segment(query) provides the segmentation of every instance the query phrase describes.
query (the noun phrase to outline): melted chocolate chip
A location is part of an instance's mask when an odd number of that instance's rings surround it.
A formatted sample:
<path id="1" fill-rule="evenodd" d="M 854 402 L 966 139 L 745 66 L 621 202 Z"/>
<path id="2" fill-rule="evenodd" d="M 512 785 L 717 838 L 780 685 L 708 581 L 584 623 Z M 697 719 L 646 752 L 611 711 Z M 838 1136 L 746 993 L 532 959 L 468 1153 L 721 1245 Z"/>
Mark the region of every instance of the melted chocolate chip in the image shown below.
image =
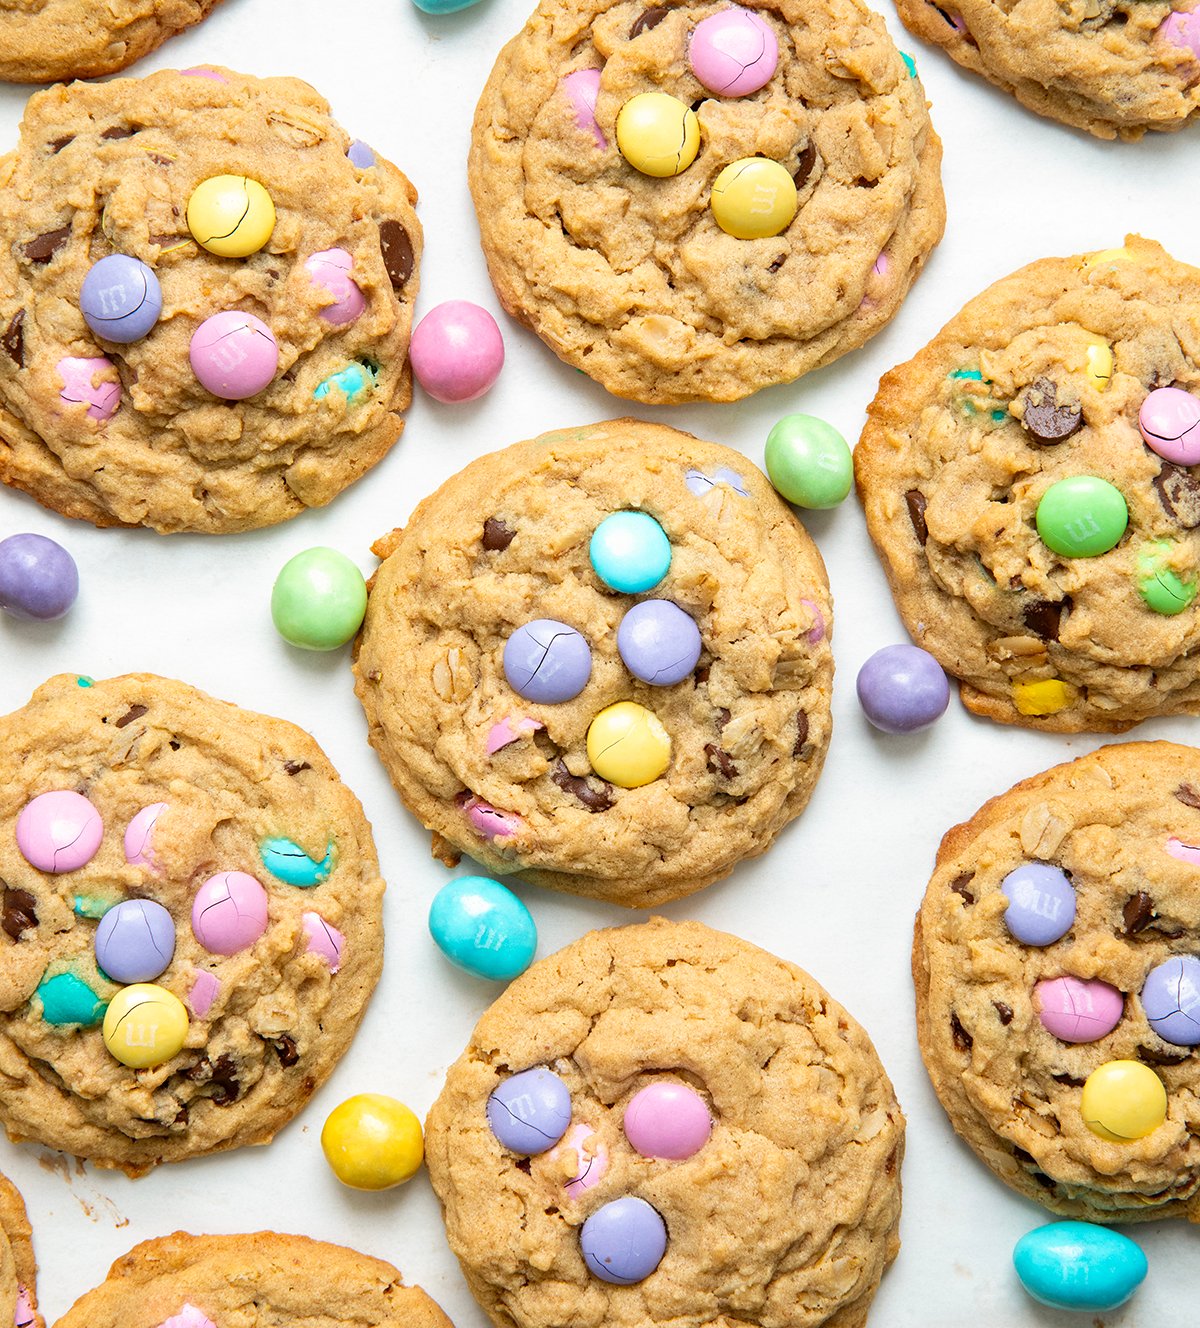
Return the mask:
<path id="1" fill-rule="evenodd" d="M 668 8 L 661 6 L 651 6 L 642 12 L 634 22 L 631 27 L 629 35 L 631 41 L 643 32 L 654 28 L 665 19 L 668 13 Z"/>
<path id="2" fill-rule="evenodd" d="M 516 1168 L 527 1175 L 531 1175 L 531 1159 L 528 1157 L 521 1157 L 515 1162 Z"/>
<path id="3" fill-rule="evenodd" d="M 726 779 L 734 779 L 738 774 L 737 767 L 727 752 L 713 744 L 706 744 L 704 748 L 708 768 Z"/>
<path id="4" fill-rule="evenodd" d="M 591 787 L 586 778 L 573 775 L 560 758 L 556 763 L 551 775 L 553 782 L 560 788 L 576 797 L 589 812 L 596 813 L 606 811 L 613 806 L 611 785 L 602 781 L 602 787 L 599 791 Z"/>
<path id="5" fill-rule="evenodd" d="M 139 703 L 134 703 L 124 715 L 115 722 L 115 727 L 122 728 L 147 713 L 148 707 Z"/>
<path id="6" fill-rule="evenodd" d="M 117 140 L 131 137 L 140 131 L 139 129 L 128 126 L 112 126 L 102 132 L 100 136 L 102 140 Z"/>
<path id="7" fill-rule="evenodd" d="M 1007 1026 L 1011 1024 L 1014 1016 L 1012 1008 L 1006 1003 L 998 1001 L 993 1001 L 993 1005 L 997 1012 L 997 1014 L 1002 1025 Z"/>
<path id="8" fill-rule="evenodd" d="M 180 742 L 172 738 L 169 742 L 169 746 L 171 750 L 176 751 L 180 750 L 181 746 Z"/>
<path id="9" fill-rule="evenodd" d="M 22 246 L 22 251 L 27 259 L 35 263 L 48 263 L 58 249 L 64 245 L 71 235 L 71 224 L 42 234 Z"/>
<path id="10" fill-rule="evenodd" d="M 797 715 L 797 733 L 792 752 L 793 757 L 799 757 L 808 738 L 809 728 L 809 721 L 806 712 L 800 711 Z"/>
<path id="11" fill-rule="evenodd" d="M 969 1052 L 973 1046 L 973 1037 L 965 1030 L 956 1013 L 952 1012 L 950 1018 L 950 1023 L 952 1038 L 955 1046 L 962 1052 Z"/>
<path id="12" fill-rule="evenodd" d="M 1074 1087 L 1082 1087 L 1086 1081 L 1068 1073 L 1064 1072 L 1054 1074 L 1051 1076 L 1054 1081 L 1061 1084 Z"/>
<path id="13" fill-rule="evenodd" d="M 387 273 L 393 287 L 398 293 L 402 291 L 412 272 L 414 264 L 414 252 L 412 242 L 407 232 L 399 222 L 390 219 L 381 223 L 379 227 L 381 253 Z"/>
<path id="14" fill-rule="evenodd" d="M 211 1076 L 209 1080 L 213 1090 L 212 1099 L 216 1106 L 227 1106 L 237 1102 L 240 1091 L 240 1085 L 237 1075 L 238 1066 L 230 1054 L 221 1054 L 211 1066 Z"/>
<path id="15" fill-rule="evenodd" d="M 1200 794 L 1190 784 L 1181 783 L 1174 793 L 1175 798 L 1187 806 L 1200 810 Z"/>
<path id="16" fill-rule="evenodd" d="M 22 889 L 16 889 L 5 886 L 0 901 L 0 928 L 14 941 L 19 941 L 24 931 L 36 927 L 38 920 L 35 909 L 36 899 L 32 894 Z"/>
<path id="17" fill-rule="evenodd" d="M 767 271 L 774 274 L 780 270 L 787 258 L 787 253 L 777 256 L 768 266 Z"/>
<path id="18" fill-rule="evenodd" d="M 894 1147 L 885 1163 L 885 1172 L 889 1175 L 894 1174 L 896 1166 L 897 1155 L 897 1151 Z"/>
<path id="19" fill-rule="evenodd" d="M 285 773 L 290 776 L 294 776 L 305 770 L 308 770 L 312 768 L 309 762 L 297 762 L 293 760 L 289 760 L 284 763 Z"/>
<path id="20" fill-rule="evenodd" d="M 973 870 L 959 874 L 949 885 L 949 889 L 960 896 L 966 905 L 973 905 L 975 901 L 975 895 L 967 888 L 974 877 Z"/>
<path id="21" fill-rule="evenodd" d="M 168 167 L 174 164 L 173 159 L 154 152 L 148 152 L 148 156 L 155 164 Z"/>
<path id="22" fill-rule="evenodd" d="M 1200 481 L 1187 470 L 1165 463 L 1152 483 L 1160 503 L 1167 515 L 1185 529 L 1194 529 L 1200 526 Z"/>
<path id="23" fill-rule="evenodd" d="M 19 369 L 24 367 L 23 328 L 25 310 L 22 308 L 17 311 L 0 337 L 0 345 Z"/>
<path id="24" fill-rule="evenodd" d="M 1025 605 L 1022 611 L 1023 622 L 1028 629 L 1043 640 L 1058 641 L 1063 611 L 1071 608 L 1071 601 L 1068 597 L 1058 602 L 1038 600 Z"/>
<path id="25" fill-rule="evenodd" d="M 1145 891 L 1139 891 L 1128 899 L 1123 908 L 1123 930 L 1125 935 L 1133 935 L 1145 929 L 1154 917 L 1154 906 L 1151 898 Z"/>
<path id="26" fill-rule="evenodd" d="M 188 1125 L 190 1114 L 188 1107 L 181 1103 L 172 1123 L 177 1126 L 184 1128 Z"/>
<path id="27" fill-rule="evenodd" d="M 708 684 L 710 677 L 710 665 L 703 665 L 697 668 L 693 676 L 695 684 Z"/>
<path id="28" fill-rule="evenodd" d="M 1043 377 L 1035 380 L 1023 393 L 1024 405 L 1023 422 L 1026 429 L 1040 442 L 1057 443 L 1067 438 L 1082 426 L 1081 408 L 1077 406 L 1061 406 L 1057 405 L 1056 386 L 1052 380 Z"/>
<path id="29" fill-rule="evenodd" d="M 1155 1048 L 1140 1044 L 1137 1049 L 1138 1059 L 1147 1064 L 1162 1067 L 1178 1065 L 1189 1059 L 1189 1053 L 1182 1051 L 1175 1052 L 1161 1051 Z"/>
<path id="30" fill-rule="evenodd" d="M 51 141 L 48 145 L 52 154 L 56 155 L 74 140 L 75 135 L 67 135 Z"/>
<path id="31" fill-rule="evenodd" d="M 729 709 L 722 707 L 716 711 L 715 719 L 717 730 L 722 730 L 729 722 L 731 718 L 731 713 Z"/>
<path id="32" fill-rule="evenodd" d="M 285 1068 L 289 1068 L 297 1064 L 300 1058 L 295 1041 L 289 1035 L 283 1035 L 277 1039 L 273 1039 L 272 1043 L 281 1064 Z"/>
<path id="33" fill-rule="evenodd" d="M 482 540 L 482 545 L 485 550 L 492 551 L 502 551 L 506 549 L 515 537 L 516 531 L 508 526 L 502 519 L 495 517 L 489 517 L 484 521 Z"/>
<path id="34" fill-rule="evenodd" d="M 927 501 L 923 493 L 915 489 L 907 492 L 905 496 L 909 517 L 919 543 L 923 545 L 928 541 L 928 529 L 925 517 Z"/>
<path id="35" fill-rule="evenodd" d="M 814 143 L 810 141 L 799 155 L 797 167 L 793 174 L 793 181 L 797 190 L 801 190 L 811 174 L 817 159 L 817 151 Z"/>

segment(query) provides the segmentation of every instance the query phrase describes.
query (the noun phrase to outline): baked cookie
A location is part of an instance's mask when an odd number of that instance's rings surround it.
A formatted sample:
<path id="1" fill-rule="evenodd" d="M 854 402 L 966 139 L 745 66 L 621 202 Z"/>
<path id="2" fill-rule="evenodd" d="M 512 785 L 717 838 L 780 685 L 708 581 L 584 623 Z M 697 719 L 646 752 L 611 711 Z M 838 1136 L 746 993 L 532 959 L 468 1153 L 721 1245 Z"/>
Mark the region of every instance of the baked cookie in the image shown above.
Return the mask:
<path id="1" fill-rule="evenodd" d="M 356 663 L 356 688 L 369 720 L 370 736 L 405 803 L 434 834 L 434 851 L 451 865 L 462 851 L 497 873 L 520 872 L 539 885 L 643 908 L 682 896 L 727 875 L 741 859 L 759 854 L 806 804 L 823 762 L 830 732 L 832 610 L 823 562 L 802 527 L 761 474 L 742 455 L 667 427 L 627 419 L 549 434 L 476 460 L 419 506 L 408 524 L 373 546 L 384 562 L 374 577 Z"/>
<path id="2" fill-rule="evenodd" d="M 1200 279 L 1200 271 L 1174 260 L 1154 242 L 1129 236 L 1123 249 L 1035 262 L 989 288 L 965 307 L 916 358 L 884 375 L 855 455 L 857 481 L 869 528 L 910 635 L 957 678 L 966 707 L 995 720 L 1061 732 L 1120 732 L 1150 716 L 1200 712 L 1200 607 L 1194 604 L 1200 560 Z"/>
<path id="3" fill-rule="evenodd" d="M 107 1281 L 78 1300 L 55 1328 L 226 1328 L 232 1324 L 269 1325 L 273 1328 L 314 1328 L 318 1325 L 370 1325 L 374 1328 L 451 1328 L 450 1320 L 421 1288 L 405 1286 L 392 1265 L 349 1249 L 302 1237 L 265 1232 L 248 1235 L 196 1236 L 181 1233 L 141 1243 L 112 1265 Z"/>
<path id="4" fill-rule="evenodd" d="M 219 0 L 106 0 L 102 7 L 89 0 L 0 0 L 0 79 L 28 83 L 96 77 L 121 70 L 154 49 L 171 36 L 203 20 Z"/>
<path id="5" fill-rule="evenodd" d="M 146 525 L 160 531 L 234 531 L 268 525 L 327 502 L 382 458 L 399 436 L 412 389 L 407 354 L 421 243 L 413 188 L 398 170 L 346 136 L 312 88 L 292 79 L 258 80 L 213 67 L 98 84 L 58 86 L 30 98 L 17 150 L 0 159 L 0 478 L 66 515 L 106 525 Z"/>
<path id="6" fill-rule="evenodd" d="M 809 975 L 746 942 L 696 923 L 656 919 L 644 925 L 590 933 L 518 978 L 482 1018 L 428 1116 L 425 1158 L 446 1219 L 448 1237 L 473 1293 L 497 1328 L 670 1324 L 680 1328 L 737 1323 L 773 1328 L 861 1328 L 882 1274 L 897 1252 L 904 1122 L 890 1083 L 865 1032 Z"/>
<path id="7" fill-rule="evenodd" d="M 0 1174 L 0 1324 L 12 1324 L 16 1328 L 44 1328 L 44 1321 L 37 1310 L 36 1287 L 36 1265 L 33 1253 L 31 1232 L 20 1192 Z"/>
<path id="8" fill-rule="evenodd" d="M 177 682 L 142 674 L 98 682 L 65 674 L 45 683 L 26 706 L 0 722 L 0 1119 L 14 1141 L 30 1139 L 136 1176 L 160 1163 L 271 1139 L 324 1081 L 349 1043 L 381 969 L 381 879 L 363 810 L 311 738 L 291 724 L 238 709 Z"/>
<path id="9" fill-rule="evenodd" d="M 939 141 L 930 126 L 924 96 L 876 15 L 858 0 L 762 0 L 738 8 L 716 0 L 649 6 L 642 0 L 544 0 L 522 31 L 500 54 L 476 112 L 468 173 L 491 277 L 504 308 L 534 330 L 558 356 L 619 396 L 649 403 L 739 399 L 769 384 L 786 383 L 860 345 L 890 320 L 944 228 Z"/>
<path id="10" fill-rule="evenodd" d="M 1200 988 L 1200 750 L 1164 742 L 1113 745 L 1024 781 L 945 835 L 916 924 L 913 954 L 919 1040 L 926 1068 L 956 1131 L 1001 1179 L 1059 1214 L 1101 1222 L 1127 1222 L 1181 1216 L 1200 1221 Z"/>
<path id="11" fill-rule="evenodd" d="M 1074 0 L 1068 4 L 1044 0 L 942 0 L 895 0 L 900 18 L 914 35 L 943 47 L 955 61 L 1010 93 L 1031 110 L 1103 138 L 1139 139 L 1147 129 L 1176 130 L 1200 115 L 1200 14 L 1185 0 Z"/>

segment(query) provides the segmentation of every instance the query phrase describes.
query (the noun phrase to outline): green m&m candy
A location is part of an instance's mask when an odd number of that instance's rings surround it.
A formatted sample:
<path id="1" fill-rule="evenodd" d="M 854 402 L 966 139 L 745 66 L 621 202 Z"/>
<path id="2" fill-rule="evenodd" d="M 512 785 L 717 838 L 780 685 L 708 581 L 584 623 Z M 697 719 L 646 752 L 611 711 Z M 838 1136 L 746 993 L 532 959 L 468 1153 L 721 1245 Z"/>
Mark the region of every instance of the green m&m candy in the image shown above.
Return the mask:
<path id="1" fill-rule="evenodd" d="M 1118 544 L 1128 526 L 1128 510 L 1124 497 L 1111 483 L 1094 476 L 1075 476 L 1054 483 L 1048 488 L 1038 504 L 1035 523 L 1042 541 L 1054 552 L 1066 557 L 1093 557 L 1108 552 Z"/>
<path id="2" fill-rule="evenodd" d="M 283 568 L 276 579 L 271 596 L 271 614 L 277 630 L 292 645 L 311 650 L 331 650 L 342 646 L 354 636 L 362 622 L 367 604 L 367 593 L 364 578 L 356 565 L 342 553 L 330 548 L 316 547 L 296 555 Z"/>
<path id="3" fill-rule="evenodd" d="M 1155 612 L 1169 616 L 1177 615 L 1192 604 L 1198 594 L 1195 581 L 1185 581 L 1167 565 L 1174 545 L 1170 540 L 1147 541 L 1138 552 L 1137 563 L 1139 594 L 1148 607 Z"/>
<path id="4" fill-rule="evenodd" d="M 791 414 L 778 421 L 768 435 L 765 451 L 765 466 L 772 485 L 789 502 L 808 509 L 827 509 L 837 506 L 848 494 L 853 480 L 853 468 L 850 450 L 842 435 L 831 426 L 818 418 L 803 414 Z"/>

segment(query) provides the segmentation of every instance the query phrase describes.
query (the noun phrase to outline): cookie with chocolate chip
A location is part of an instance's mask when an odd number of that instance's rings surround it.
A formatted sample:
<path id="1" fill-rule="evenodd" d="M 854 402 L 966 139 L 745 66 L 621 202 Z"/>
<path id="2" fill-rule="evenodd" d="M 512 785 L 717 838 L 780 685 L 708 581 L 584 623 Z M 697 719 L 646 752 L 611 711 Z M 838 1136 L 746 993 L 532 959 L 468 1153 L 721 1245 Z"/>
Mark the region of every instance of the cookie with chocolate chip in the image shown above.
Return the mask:
<path id="1" fill-rule="evenodd" d="M 349 1249 L 304 1237 L 265 1232 L 243 1235 L 199 1236 L 180 1233 L 141 1243 L 113 1264 L 105 1282 L 79 1299 L 58 1322 L 58 1328 L 128 1328 L 134 1324 L 157 1325 L 161 1328 L 213 1328 L 236 1323 L 270 1324 L 274 1328 L 303 1328 L 315 1324 L 370 1324 L 374 1328 L 452 1328 L 449 1319 L 421 1288 L 404 1285 L 400 1274 L 392 1265 Z"/>
<path id="2" fill-rule="evenodd" d="M 1008 92 L 1030 110 L 1105 139 L 1139 139 L 1146 130 L 1176 130 L 1200 117 L 1200 13 L 1168 0 L 1090 0 L 1068 4 L 1029 3 L 1007 4 L 992 0 L 897 0 L 898 15 L 913 34 L 944 49 L 956 62 Z"/>
<path id="3" fill-rule="evenodd" d="M 957 1133 L 1003 1181 L 1060 1215 L 1102 1223 L 1200 1216 L 1200 987 L 1194 977 L 1200 945 L 1200 750 L 1164 742 L 1112 745 L 1020 783 L 945 835 L 917 920 L 913 948 L 918 1033 L 927 1071 Z M 1118 1116 L 1144 1097 L 1153 1112 L 1128 1126 Z M 1116 1073 L 1124 1084 L 1116 1103 L 1104 1100 L 1103 1081 Z"/>
<path id="4" fill-rule="evenodd" d="M 0 159 L 0 479 L 66 515 L 101 525 L 145 525 L 160 531 L 231 532 L 269 525 L 328 502 L 382 458 L 399 437 L 412 390 L 407 354 L 422 237 L 413 207 L 416 192 L 401 172 L 360 144 L 349 158 L 350 141 L 316 91 L 295 79 L 259 80 L 214 67 L 104 83 L 57 86 L 30 98 L 17 149 Z"/>
<path id="5" fill-rule="evenodd" d="M 13 1324 L 15 1328 L 44 1328 L 44 1321 L 37 1310 L 36 1283 L 36 1267 L 32 1245 L 32 1236 L 21 1194 L 4 1176 L 0 1175 L 0 1324 Z"/>
<path id="6" fill-rule="evenodd" d="M 891 319 L 944 229 L 940 142 L 931 128 L 922 87 L 907 69 L 878 15 L 851 0 L 758 0 L 738 8 L 718 0 L 647 6 L 644 0 L 543 0 L 524 28 L 501 52 L 476 110 L 468 172 L 490 273 L 504 309 L 533 329 L 554 353 L 620 397 L 651 403 L 736 400 L 771 384 L 788 382 L 861 345 Z"/>
<path id="7" fill-rule="evenodd" d="M 641 907 L 686 895 L 728 874 L 741 859 L 762 853 L 809 799 L 830 741 L 831 600 L 821 557 L 800 524 L 760 472 L 740 454 L 667 427 L 627 419 L 551 433 L 476 460 L 419 506 L 408 524 L 373 546 L 384 561 L 374 577 L 354 670 L 374 744 L 406 804 L 433 833 L 435 852 L 451 862 L 464 852 L 493 872 L 518 872 L 540 885 Z M 603 545 L 653 553 L 654 567 L 640 590 L 616 589 L 600 573 L 622 582 L 623 557 L 593 560 L 596 529 L 615 515 L 626 536 Z"/>
<path id="8" fill-rule="evenodd" d="M 33 1140 L 136 1176 L 161 1163 L 272 1139 L 328 1077 L 352 1037 L 380 971 L 382 879 L 362 809 L 309 735 L 283 721 L 251 713 L 173 681 L 139 673 L 100 682 L 69 674 L 50 679 L 22 709 L 0 720 L 0 1119 L 13 1141 Z"/>
<path id="9" fill-rule="evenodd" d="M 1130 236 L 1120 249 L 1034 262 L 975 297 L 914 359 L 884 375 L 855 455 L 856 476 L 870 531 L 909 633 L 956 678 L 968 709 L 998 721 L 1060 732 L 1120 732 L 1151 716 L 1200 713 L 1200 608 L 1195 604 L 1200 567 L 1200 270 L 1177 261 L 1152 241 Z"/>
<path id="10" fill-rule="evenodd" d="M 591 932 L 519 977 L 482 1017 L 427 1117 L 426 1162 L 444 1213 L 449 1243 L 477 1300 L 497 1328 L 540 1328 L 549 1323 L 698 1327 L 735 1322 L 767 1328 L 863 1324 L 880 1279 L 897 1252 L 904 1121 L 890 1082 L 865 1031 L 808 973 L 744 941 L 700 924 L 655 919 L 643 925 Z"/>

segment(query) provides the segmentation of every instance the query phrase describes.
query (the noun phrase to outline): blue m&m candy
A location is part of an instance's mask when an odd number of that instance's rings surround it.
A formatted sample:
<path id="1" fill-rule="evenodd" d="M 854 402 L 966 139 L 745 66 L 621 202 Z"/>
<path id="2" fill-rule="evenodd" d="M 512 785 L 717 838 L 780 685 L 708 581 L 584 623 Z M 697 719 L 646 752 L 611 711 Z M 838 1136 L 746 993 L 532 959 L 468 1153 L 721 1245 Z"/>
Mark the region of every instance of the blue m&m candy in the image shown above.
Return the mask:
<path id="1" fill-rule="evenodd" d="M 489 1096 L 486 1108 L 488 1124 L 496 1138 L 506 1148 L 521 1155 L 535 1155 L 544 1152 L 558 1143 L 570 1123 L 571 1105 L 569 1091 L 560 1077 L 547 1068 L 538 1067 L 510 1076 Z"/>
<path id="2" fill-rule="evenodd" d="M 1076 907 L 1075 892 L 1068 878 L 1060 868 L 1045 863 L 1031 862 L 1023 864 L 1004 877 L 1001 889 L 1010 902 L 1003 916 L 1010 934 L 1021 943 L 1039 947 L 1050 945 L 1065 935 L 1074 922 Z"/>
<path id="3" fill-rule="evenodd" d="M 517 896 L 497 881 L 481 876 L 465 876 L 448 882 L 435 896 L 429 912 L 428 925 L 434 941 L 450 962 L 476 976 L 496 980 L 509 980 L 523 972 L 532 961 L 537 946 L 537 930 L 529 910 Z"/>
<path id="4" fill-rule="evenodd" d="M 111 342 L 126 344 L 142 339 L 152 330 L 161 315 L 163 300 L 160 283 L 155 273 L 148 265 L 129 255 L 114 254 L 101 259 L 92 266 L 83 282 L 80 295 L 80 309 L 89 328 L 99 336 Z"/>
<path id="5" fill-rule="evenodd" d="M 637 594 L 649 591 L 665 577 L 670 567 L 672 554 L 670 542 L 661 525 L 647 513 L 630 510 L 615 513 L 604 519 L 594 531 L 589 548 L 590 561 L 597 575 L 607 586 L 622 593 Z"/>
<path id="6" fill-rule="evenodd" d="M 1027 1233 L 1017 1243 L 1013 1252 L 1014 1267 L 1025 1290 L 1038 1302 L 1058 1309 L 1082 1311 L 1108 1311 L 1126 1302 L 1147 1275 L 1148 1262 L 1139 1245 L 1118 1232 L 1085 1221 L 1052 1222 Z"/>

